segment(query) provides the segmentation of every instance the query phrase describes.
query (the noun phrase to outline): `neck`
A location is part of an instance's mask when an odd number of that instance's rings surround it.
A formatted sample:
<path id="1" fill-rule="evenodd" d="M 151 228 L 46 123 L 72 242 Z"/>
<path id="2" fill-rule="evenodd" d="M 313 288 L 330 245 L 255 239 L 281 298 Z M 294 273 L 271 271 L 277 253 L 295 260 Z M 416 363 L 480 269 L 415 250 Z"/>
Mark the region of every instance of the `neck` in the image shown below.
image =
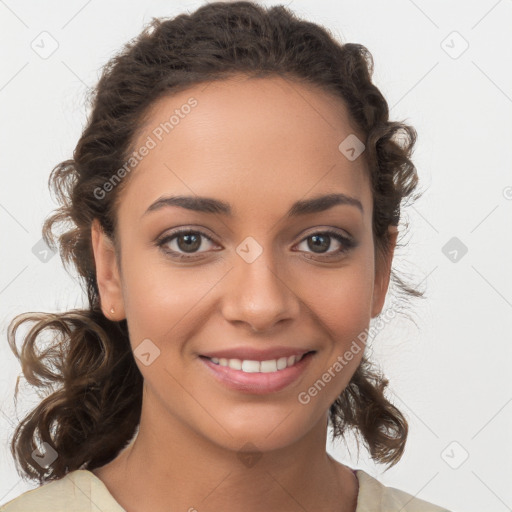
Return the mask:
<path id="1" fill-rule="evenodd" d="M 321 510 L 341 512 L 354 512 L 357 498 L 357 480 L 351 471 L 331 458 L 326 452 L 327 416 L 323 418 L 303 437 L 287 446 L 264 452 L 242 452 L 227 449 L 200 435 L 175 417 L 163 414 L 153 405 L 149 407 L 144 405 L 138 434 L 132 442 L 114 461 L 94 472 L 105 483 L 116 500 L 128 511 L 158 511 L 180 510 L 205 512 L 217 510 L 254 512 L 264 510 Z"/>

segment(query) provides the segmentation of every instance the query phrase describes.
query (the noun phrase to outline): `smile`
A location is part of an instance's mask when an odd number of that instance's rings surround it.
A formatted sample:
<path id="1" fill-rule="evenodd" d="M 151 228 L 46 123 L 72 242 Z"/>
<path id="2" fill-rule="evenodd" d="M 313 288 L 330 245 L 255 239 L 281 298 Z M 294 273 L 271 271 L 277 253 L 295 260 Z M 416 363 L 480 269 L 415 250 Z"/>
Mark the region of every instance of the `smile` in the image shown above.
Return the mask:
<path id="1" fill-rule="evenodd" d="M 214 381 L 219 383 L 231 390 L 254 394 L 265 394 L 279 391 L 297 382 L 304 373 L 316 352 L 310 351 L 299 355 L 293 355 L 276 359 L 261 360 L 222 358 L 199 356 L 198 360 L 202 362 L 203 367 L 207 370 L 209 376 L 213 377 Z"/>
<path id="2" fill-rule="evenodd" d="M 263 361 L 217 358 L 209 358 L 213 363 L 224 367 L 228 367 L 237 370 L 248 373 L 269 373 L 283 370 L 294 365 L 302 359 L 305 354 L 297 356 L 282 357 L 278 359 L 267 360 Z"/>

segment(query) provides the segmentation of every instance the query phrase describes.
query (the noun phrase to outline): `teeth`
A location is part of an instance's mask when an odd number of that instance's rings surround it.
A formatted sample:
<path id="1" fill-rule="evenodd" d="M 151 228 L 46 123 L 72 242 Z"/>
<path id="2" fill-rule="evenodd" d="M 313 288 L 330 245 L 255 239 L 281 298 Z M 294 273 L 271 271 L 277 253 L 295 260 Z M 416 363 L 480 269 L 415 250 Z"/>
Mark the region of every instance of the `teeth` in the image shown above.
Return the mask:
<path id="1" fill-rule="evenodd" d="M 261 361 L 233 359 L 219 358 L 210 358 L 211 361 L 216 364 L 249 373 L 266 373 L 275 372 L 286 368 L 292 366 L 302 359 L 305 354 L 298 356 L 283 357 L 276 360 L 271 360 Z"/>
<path id="2" fill-rule="evenodd" d="M 261 369 L 260 371 L 265 373 L 268 372 L 273 372 L 277 371 L 277 364 L 276 360 L 269 360 L 267 361 L 262 361 L 261 364 Z"/>
<path id="3" fill-rule="evenodd" d="M 238 359 L 231 359 L 227 361 L 230 368 L 238 370 L 242 370 L 242 361 Z"/>
<path id="4" fill-rule="evenodd" d="M 277 360 L 277 369 L 280 370 L 281 370 L 287 367 L 287 357 L 282 357 Z"/>
<path id="5" fill-rule="evenodd" d="M 260 362 L 256 361 L 248 360 L 243 360 L 242 363 L 242 371 L 251 373 L 260 372 Z"/>

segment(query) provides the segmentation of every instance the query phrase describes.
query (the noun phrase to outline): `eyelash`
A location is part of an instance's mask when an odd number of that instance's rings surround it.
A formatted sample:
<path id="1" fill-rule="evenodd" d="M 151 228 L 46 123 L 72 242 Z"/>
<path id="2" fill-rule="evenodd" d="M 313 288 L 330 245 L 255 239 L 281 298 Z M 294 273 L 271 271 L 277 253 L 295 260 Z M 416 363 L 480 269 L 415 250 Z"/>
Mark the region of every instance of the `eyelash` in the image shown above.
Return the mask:
<path id="1" fill-rule="evenodd" d="M 215 243 L 213 239 L 202 231 L 187 229 L 181 229 L 173 232 L 157 241 L 156 245 L 164 251 L 164 253 L 175 259 L 182 261 L 189 261 L 197 259 L 193 254 L 201 254 L 199 253 L 189 253 L 192 255 L 185 255 L 164 247 L 168 243 L 183 234 L 197 234 L 205 238 L 210 242 Z M 343 247 L 333 253 L 326 253 L 326 255 L 322 255 L 322 253 L 315 253 L 321 258 L 319 259 L 329 260 L 335 257 L 346 253 L 357 245 L 354 240 L 344 236 L 338 232 L 331 229 L 326 229 L 321 231 L 315 232 L 302 239 L 299 244 L 316 235 L 327 235 L 337 240 Z"/>

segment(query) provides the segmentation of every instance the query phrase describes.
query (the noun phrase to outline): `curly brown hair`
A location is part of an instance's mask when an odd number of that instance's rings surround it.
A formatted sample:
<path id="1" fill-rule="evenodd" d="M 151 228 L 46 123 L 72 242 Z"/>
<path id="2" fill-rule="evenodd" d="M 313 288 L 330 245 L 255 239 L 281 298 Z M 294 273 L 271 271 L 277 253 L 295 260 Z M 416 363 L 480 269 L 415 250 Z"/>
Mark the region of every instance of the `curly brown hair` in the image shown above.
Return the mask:
<path id="1" fill-rule="evenodd" d="M 143 379 L 131 351 L 126 320 L 116 322 L 106 318 L 101 309 L 91 238 L 91 223 L 97 218 L 106 234 L 116 242 L 118 198 L 129 180 L 127 176 L 104 198 L 95 194 L 130 157 L 137 134 L 154 101 L 202 82 L 220 81 L 231 75 L 278 76 L 317 86 L 336 95 L 347 106 L 352 119 L 365 137 L 364 143 L 373 196 L 373 229 L 376 257 L 382 257 L 390 246 L 388 227 L 399 224 L 402 201 L 411 197 L 417 186 L 417 171 L 410 159 L 417 135 L 415 129 L 401 122 L 390 121 L 387 101 L 372 82 L 373 58 L 363 45 L 338 42 L 327 29 L 301 19 L 284 6 L 265 7 L 246 1 L 209 3 L 191 13 L 169 18 L 153 18 L 138 36 L 132 40 L 104 66 L 100 80 L 90 96 L 90 116 L 71 158 L 56 165 L 49 176 L 49 190 L 56 193 L 60 206 L 43 222 L 43 238 L 49 247 L 56 248 L 56 237 L 64 267 L 72 263 L 87 294 L 89 307 L 58 313 L 27 313 L 16 316 L 8 327 L 8 340 L 28 382 L 47 396 L 16 426 L 10 448 L 20 475 L 46 483 L 77 469 L 92 470 L 111 461 L 132 440 L 140 421 Z M 348 429 L 361 436 L 374 461 L 394 466 L 403 454 L 408 431 L 406 418 L 383 394 L 388 382 L 364 355 L 347 388 L 330 407 L 329 418 L 334 437 L 343 436 Z M 48 443 L 59 455 L 49 467 L 41 467 L 32 456 L 37 444 Z M 422 297 L 422 293 L 406 284 L 391 268 L 391 278 L 402 295 Z M 15 342 L 17 328 L 26 321 L 36 322 L 26 335 L 20 353 Z M 41 333 L 49 329 L 54 344 L 38 352 L 36 345 Z M 67 227 L 58 237 L 52 230 L 63 222 Z"/>

